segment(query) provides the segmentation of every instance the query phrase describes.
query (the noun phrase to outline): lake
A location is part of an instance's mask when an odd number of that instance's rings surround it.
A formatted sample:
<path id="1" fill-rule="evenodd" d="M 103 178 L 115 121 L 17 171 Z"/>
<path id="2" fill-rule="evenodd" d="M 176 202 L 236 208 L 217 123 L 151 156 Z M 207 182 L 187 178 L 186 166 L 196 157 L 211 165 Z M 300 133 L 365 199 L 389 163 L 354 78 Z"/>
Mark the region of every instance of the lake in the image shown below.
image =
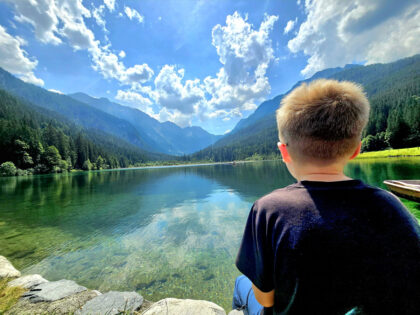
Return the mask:
<path id="1" fill-rule="evenodd" d="M 152 168 L 117 170 L 25 177 L 0 178 L 0 255 L 5 255 L 23 274 L 38 273 L 50 280 L 71 279 L 87 287 L 105 292 L 109 290 L 136 290 L 147 299 L 154 301 L 167 297 L 189 298 L 210 300 L 229 310 L 235 277 L 240 274 L 233 265 L 241 238 L 245 222 L 253 202 L 266 193 L 294 182 L 281 161 L 262 161 L 232 165 L 226 164 L 200 166 Z M 420 179 L 420 158 L 396 159 L 354 160 L 346 168 L 345 173 L 349 176 L 385 188 L 381 181 L 388 179 Z M 411 212 L 420 220 L 420 205 L 410 201 L 402 200 Z"/>

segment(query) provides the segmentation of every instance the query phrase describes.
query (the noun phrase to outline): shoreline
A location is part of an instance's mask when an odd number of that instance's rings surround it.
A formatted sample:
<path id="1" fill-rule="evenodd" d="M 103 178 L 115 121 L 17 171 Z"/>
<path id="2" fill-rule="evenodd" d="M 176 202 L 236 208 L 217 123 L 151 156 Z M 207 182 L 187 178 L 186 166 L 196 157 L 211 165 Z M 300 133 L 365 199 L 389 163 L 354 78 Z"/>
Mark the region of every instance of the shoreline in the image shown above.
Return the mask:
<path id="1" fill-rule="evenodd" d="M 359 154 L 355 159 L 355 160 L 359 159 L 374 158 L 386 158 L 407 157 L 420 157 L 420 147 L 411 147 L 413 148 L 391 149 L 384 150 L 378 151 L 364 152 Z"/>
<path id="2" fill-rule="evenodd" d="M 62 279 L 57 281 L 48 281 L 38 274 L 26 275 L 22 276 L 6 257 L 0 255 L 0 298 L 0 314 L 16 315 L 21 314 L 75 314 L 79 315 L 98 314 L 128 314 L 147 315 L 166 314 L 171 315 L 180 314 L 226 315 L 226 311 L 220 306 L 212 302 L 205 300 L 181 299 L 168 297 L 155 302 L 146 300 L 136 291 L 127 292 L 113 291 L 102 293 L 97 290 L 84 287 L 71 280 Z M 229 315 L 246 315 L 241 311 L 229 311 Z"/>
<path id="3" fill-rule="evenodd" d="M 120 170 L 130 170 L 143 169 L 164 168 L 189 167 L 199 166 L 222 165 L 232 165 L 256 162 L 261 161 L 273 161 L 282 160 L 281 155 L 277 158 L 250 160 L 239 160 L 215 162 L 200 161 L 188 163 L 163 163 L 159 164 L 149 163 L 144 163 L 144 165 L 132 166 L 124 168 L 114 168 L 95 170 L 91 170 L 73 169 L 69 171 L 57 173 L 31 174 L 8 176 L 0 176 L 0 177 L 21 177 L 45 175 L 58 174 L 84 173 L 87 172 L 111 171 Z M 420 147 L 411 147 L 413 148 L 392 149 L 364 152 L 360 153 L 354 160 L 385 158 L 420 158 Z"/>

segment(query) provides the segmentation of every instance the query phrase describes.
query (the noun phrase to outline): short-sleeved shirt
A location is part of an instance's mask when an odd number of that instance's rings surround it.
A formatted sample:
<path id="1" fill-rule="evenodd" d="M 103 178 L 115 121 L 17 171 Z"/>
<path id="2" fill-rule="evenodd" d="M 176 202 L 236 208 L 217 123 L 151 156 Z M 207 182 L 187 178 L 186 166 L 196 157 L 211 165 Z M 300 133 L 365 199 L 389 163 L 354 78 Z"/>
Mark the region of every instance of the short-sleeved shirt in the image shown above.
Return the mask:
<path id="1" fill-rule="evenodd" d="M 272 192 L 258 199 L 253 205 L 248 218 L 236 262 L 237 268 L 252 281 L 256 287 L 265 292 L 275 291 L 274 308 L 264 308 L 264 314 L 344 314 L 355 307 L 363 310 L 363 314 L 420 314 L 420 228 L 418 222 L 408 211 L 396 196 L 384 190 L 366 185 L 360 179 L 332 182 L 302 181 Z"/>

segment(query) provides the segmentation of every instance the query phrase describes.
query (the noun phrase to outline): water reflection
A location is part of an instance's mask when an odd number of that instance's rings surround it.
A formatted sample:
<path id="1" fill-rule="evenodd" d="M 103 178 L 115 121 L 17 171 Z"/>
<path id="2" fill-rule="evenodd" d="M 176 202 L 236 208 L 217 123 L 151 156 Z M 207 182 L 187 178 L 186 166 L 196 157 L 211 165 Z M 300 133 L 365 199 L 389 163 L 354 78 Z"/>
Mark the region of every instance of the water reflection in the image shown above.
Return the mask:
<path id="1" fill-rule="evenodd" d="M 147 298 L 154 300 L 169 296 L 212 300 L 228 309 L 234 278 L 238 273 L 234 265 L 234 260 L 243 231 L 243 227 L 251 205 L 256 199 L 273 190 L 290 184 L 294 181 L 281 161 L 273 161 L 228 165 L 221 165 L 78 173 L 17 178 L 0 178 L 0 242 L 1 254 L 10 258 L 15 265 L 26 273 L 40 273 L 51 280 L 66 278 L 73 279 L 85 286 L 102 290 L 137 290 Z M 352 162 L 346 169 L 346 174 L 374 185 L 380 185 L 384 179 L 419 178 L 420 159 L 368 161 L 363 160 Z M 420 213 L 417 205 L 405 203 L 415 213 Z"/>

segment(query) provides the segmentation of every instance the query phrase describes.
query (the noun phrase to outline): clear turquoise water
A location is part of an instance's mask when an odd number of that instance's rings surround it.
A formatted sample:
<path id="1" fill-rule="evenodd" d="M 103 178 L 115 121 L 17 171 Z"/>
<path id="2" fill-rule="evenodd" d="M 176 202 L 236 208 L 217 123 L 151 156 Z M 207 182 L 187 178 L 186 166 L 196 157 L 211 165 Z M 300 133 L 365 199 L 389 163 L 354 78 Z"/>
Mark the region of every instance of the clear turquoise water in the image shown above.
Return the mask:
<path id="1" fill-rule="evenodd" d="M 239 274 L 234 265 L 234 261 L 249 210 L 254 200 L 271 191 L 294 182 L 281 161 L 266 161 L 232 165 L 219 165 L 121 170 L 26 177 L 0 178 L 0 254 L 9 258 L 15 266 L 26 274 L 39 273 L 50 280 L 71 279 L 87 287 L 103 291 L 112 290 L 136 290 L 147 299 L 155 301 L 168 296 L 183 298 L 206 299 L 230 309 L 234 278 Z M 386 179 L 420 179 L 420 158 L 405 159 L 361 160 L 353 162 L 346 167 L 346 174 L 384 188 L 382 181 Z M 420 219 L 420 205 L 403 199 L 407 207 Z"/>

